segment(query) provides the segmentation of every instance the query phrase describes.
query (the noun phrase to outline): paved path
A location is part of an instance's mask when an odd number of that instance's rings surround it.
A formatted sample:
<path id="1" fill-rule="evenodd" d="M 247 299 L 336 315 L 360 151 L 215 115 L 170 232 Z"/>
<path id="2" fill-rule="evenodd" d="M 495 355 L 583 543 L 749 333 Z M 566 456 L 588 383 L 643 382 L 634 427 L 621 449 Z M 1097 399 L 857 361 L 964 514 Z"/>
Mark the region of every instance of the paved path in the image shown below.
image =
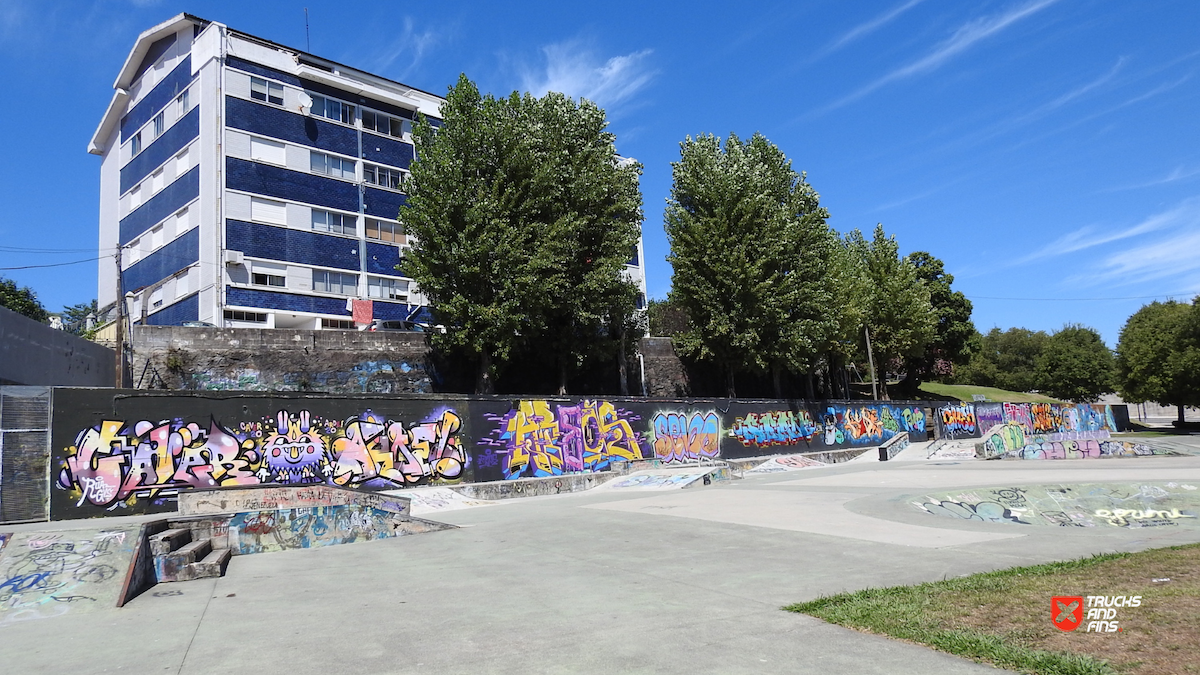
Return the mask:
<path id="1" fill-rule="evenodd" d="M 910 583 L 1115 550 L 1131 550 L 1200 541 L 1200 527 L 1064 528 L 953 520 L 918 511 L 908 499 L 939 486 L 1167 481 L 1200 474 L 1200 457 L 1152 457 L 1069 462 L 864 462 L 754 477 L 726 484 L 658 493 L 609 491 L 520 500 L 435 514 L 436 519 L 461 525 L 462 529 L 344 546 L 235 557 L 223 579 L 161 585 L 117 611 L 82 613 L 0 626 L 0 664 L 13 673 L 363 673 L 983 673 L 997 670 L 912 645 L 858 633 L 778 610 L 784 604 L 853 589 Z"/>

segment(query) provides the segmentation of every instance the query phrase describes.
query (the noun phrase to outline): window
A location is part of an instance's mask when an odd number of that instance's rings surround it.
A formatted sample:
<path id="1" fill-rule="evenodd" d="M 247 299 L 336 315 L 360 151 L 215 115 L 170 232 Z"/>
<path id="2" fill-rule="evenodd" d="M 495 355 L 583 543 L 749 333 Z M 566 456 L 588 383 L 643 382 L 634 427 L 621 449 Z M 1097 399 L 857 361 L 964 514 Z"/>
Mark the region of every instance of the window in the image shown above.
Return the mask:
<path id="1" fill-rule="evenodd" d="M 321 271 L 313 270 L 313 291 L 346 295 L 353 295 L 357 293 L 357 286 L 358 276 L 354 274 Z"/>
<path id="2" fill-rule="evenodd" d="M 407 302 L 408 296 L 408 288 L 409 282 L 401 280 L 373 277 L 368 277 L 368 297 L 390 300 L 398 300 Z"/>
<path id="3" fill-rule="evenodd" d="M 252 137 L 250 141 L 250 149 L 251 159 L 258 161 L 262 161 L 282 165 L 286 165 L 286 152 L 284 143 L 270 141 L 263 139 Z"/>
<path id="4" fill-rule="evenodd" d="M 178 105 L 178 111 L 179 117 L 183 117 L 190 108 L 190 90 L 185 90 L 177 97 L 176 101 Z"/>
<path id="5" fill-rule="evenodd" d="M 343 329 L 352 330 L 356 328 L 352 320 L 339 320 L 322 318 L 321 323 L 321 327 L 325 329 Z"/>
<path id="6" fill-rule="evenodd" d="M 142 148 L 141 135 L 140 131 L 133 135 L 131 142 L 131 156 L 136 156 L 141 152 Z"/>
<path id="7" fill-rule="evenodd" d="M 251 219 L 255 221 L 286 225 L 286 205 L 282 202 L 275 201 L 252 197 L 251 200 Z"/>
<path id="8" fill-rule="evenodd" d="M 152 195 L 158 192 L 163 186 L 163 179 L 164 173 L 163 169 L 160 169 L 151 174 L 148 189 Z"/>
<path id="9" fill-rule="evenodd" d="M 354 111 L 354 106 L 320 96 L 312 95 L 313 103 L 311 110 L 312 114 L 327 118 L 347 124 L 353 124 L 355 116 Z"/>
<path id="10" fill-rule="evenodd" d="M 312 230 L 357 236 L 357 216 L 335 213 L 314 209 L 312 213 Z"/>
<path id="11" fill-rule="evenodd" d="M 397 169 L 392 169 L 368 164 L 364 164 L 364 180 L 368 183 L 391 189 L 403 190 L 404 172 Z"/>
<path id="12" fill-rule="evenodd" d="M 286 280 L 284 276 L 257 272 L 252 274 L 252 283 L 256 285 L 260 285 L 280 287 L 286 287 Z"/>
<path id="13" fill-rule="evenodd" d="M 224 319 L 229 320 L 260 323 L 267 323 L 267 314 L 237 310 L 232 310 L 226 309 L 224 312 Z"/>
<path id="14" fill-rule="evenodd" d="M 251 77 L 251 98 L 262 101 L 266 101 L 273 104 L 282 105 L 284 101 L 283 96 L 283 88 L 281 84 L 275 82 L 271 82 L 261 78 Z"/>
<path id="15" fill-rule="evenodd" d="M 397 222 L 393 221 L 384 221 L 368 218 L 366 221 L 366 234 L 367 238 L 396 243 L 405 243 L 405 237 L 403 226 Z"/>
<path id="16" fill-rule="evenodd" d="M 411 122 L 372 111 L 362 110 L 362 117 L 363 128 L 380 134 L 393 136 L 399 138 L 406 133 L 411 133 Z"/>
<path id="17" fill-rule="evenodd" d="M 165 125 L 164 113 L 160 112 L 153 118 L 154 137 L 157 138 L 162 135 Z"/>
<path id="18" fill-rule="evenodd" d="M 631 257 L 627 263 L 628 265 L 635 266 L 639 266 L 639 256 L 638 247 L 635 243 L 632 248 L 631 253 Z"/>
<path id="19" fill-rule="evenodd" d="M 312 151 L 310 157 L 310 168 L 312 172 L 353 180 L 355 176 L 355 161 Z"/>

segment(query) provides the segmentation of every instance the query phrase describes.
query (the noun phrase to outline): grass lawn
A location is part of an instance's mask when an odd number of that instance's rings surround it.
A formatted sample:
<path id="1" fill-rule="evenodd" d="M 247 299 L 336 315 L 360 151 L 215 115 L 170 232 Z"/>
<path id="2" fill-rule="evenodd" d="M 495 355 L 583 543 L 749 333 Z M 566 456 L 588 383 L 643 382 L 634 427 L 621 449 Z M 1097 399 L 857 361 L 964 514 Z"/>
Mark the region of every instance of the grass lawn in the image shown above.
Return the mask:
<path id="1" fill-rule="evenodd" d="M 808 614 L 839 625 L 907 640 L 1004 668 L 1041 675 L 1168 674 L 1200 673 L 1200 544 L 1132 553 L 1108 554 L 1085 559 L 997 571 L 912 586 L 865 590 L 788 606 L 784 610 Z M 1052 596 L 1083 596 L 1085 608 L 1088 595 L 1119 596 L 1142 596 L 1140 607 L 1116 609 L 1120 632 L 1086 632 L 1087 620 L 1072 632 L 1059 631 L 1050 621 Z"/>
<path id="2" fill-rule="evenodd" d="M 986 396 L 988 401 L 997 402 L 1043 402 L 1058 403 L 1057 399 L 1037 394 L 1016 392 L 990 387 L 970 385 L 956 385 L 927 382 L 920 385 L 919 390 L 943 400 L 949 400 L 972 401 L 975 394 Z"/>

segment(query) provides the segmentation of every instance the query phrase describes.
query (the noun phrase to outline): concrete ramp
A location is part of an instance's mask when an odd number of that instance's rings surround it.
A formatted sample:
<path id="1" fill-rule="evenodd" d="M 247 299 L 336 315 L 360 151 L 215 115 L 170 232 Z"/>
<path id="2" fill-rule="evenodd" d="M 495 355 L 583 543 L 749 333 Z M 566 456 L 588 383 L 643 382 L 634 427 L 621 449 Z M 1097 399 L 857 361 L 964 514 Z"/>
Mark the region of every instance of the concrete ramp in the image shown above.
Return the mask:
<path id="1" fill-rule="evenodd" d="M 757 475 L 788 472 L 825 467 L 830 465 L 802 454 L 773 457 L 750 469 L 745 470 L 742 475 Z"/>
<path id="2" fill-rule="evenodd" d="M 141 544 L 141 525 L 96 529 L 14 533 L 0 552 L 0 625 L 104 608 L 113 608 L 122 603 L 137 551 Z"/>
<path id="3" fill-rule="evenodd" d="M 607 482 L 595 490 L 642 491 L 655 491 L 684 489 L 700 485 L 708 485 L 715 481 L 728 481 L 731 477 L 727 466 L 693 466 L 674 469 L 660 469 L 640 471 Z"/>
<path id="4" fill-rule="evenodd" d="M 471 498 L 446 487 L 405 489 L 404 494 L 410 501 L 412 515 L 423 515 L 445 511 L 459 510 L 484 506 L 491 506 L 496 505 L 497 501 Z"/>

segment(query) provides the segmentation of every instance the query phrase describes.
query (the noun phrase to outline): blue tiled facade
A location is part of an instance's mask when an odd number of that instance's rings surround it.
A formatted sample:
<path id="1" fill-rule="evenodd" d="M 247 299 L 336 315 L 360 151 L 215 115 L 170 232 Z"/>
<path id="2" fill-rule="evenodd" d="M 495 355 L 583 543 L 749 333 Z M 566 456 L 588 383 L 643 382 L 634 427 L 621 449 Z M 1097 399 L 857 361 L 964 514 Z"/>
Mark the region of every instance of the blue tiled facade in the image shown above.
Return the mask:
<path id="1" fill-rule="evenodd" d="M 148 316 L 145 321 L 146 325 L 166 326 L 171 325 L 180 325 L 187 321 L 197 321 L 199 316 L 199 294 L 193 294 Z"/>
<path id="2" fill-rule="evenodd" d="M 286 141 L 351 156 L 358 156 L 357 131 L 351 128 L 316 118 L 295 113 L 273 106 L 226 96 L 226 114 L 229 127 Z"/>
<path id="3" fill-rule="evenodd" d="M 197 106 L 130 161 L 120 169 L 120 191 L 122 195 L 181 150 L 199 135 L 199 122 L 200 110 Z"/>
<path id="4" fill-rule="evenodd" d="M 226 157 L 226 184 L 228 188 L 276 198 L 287 201 L 299 202 L 354 212 L 359 210 L 358 186 L 349 182 L 231 157 Z"/>
<path id="5" fill-rule="evenodd" d="M 367 241 L 366 246 L 366 255 L 365 268 L 368 273 L 396 276 L 400 276 L 395 267 L 400 263 L 399 248 L 395 246 Z"/>
<path id="6" fill-rule="evenodd" d="M 275 69 L 250 62 L 231 55 L 227 57 L 226 62 L 228 66 L 263 78 L 270 79 L 300 87 L 316 93 L 357 103 L 376 110 L 407 119 L 414 119 L 413 111 L 392 104 L 358 94 L 354 94 L 340 90 L 322 83 L 298 77 Z M 440 120 L 435 120 L 436 126 L 440 126 Z"/>
<path id="7" fill-rule="evenodd" d="M 345 316 L 351 315 L 346 308 L 346 298 L 338 298 L 322 297 L 228 286 L 226 292 L 226 305 L 286 311 Z"/>
<path id="8" fill-rule="evenodd" d="M 408 143 L 370 133 L 364 131 L 362 140 L 363 148 L 363 158 L 367 161 L 405 169 L 409 168 L 415 154 L 413 145 Z"/>
<path id="9" fill-rule="evenodd" d="M 156 283 L 189 266 L 199 260 L 199 227 L 190 230 L 128 268 L 123 273 L 123 291 L 135 291 Z"/>
<path id="10" fill-rule="evenodd" d="M 190 55 L 181 60 L 181 62 L 122 118 L 120 123 L 122 143 L 147 122 L 189 85 L 193 79 L 191 68 L 191 60 Z"/>
<path id="11" fill-rule="evenodd" d="M 364 192 L 364 198 L 365 212 L 371 216 L 393 220 L 398 218 L 400 208 L 406 204 L 406 196 L 397 192 L 367 186 Z"/>
<path id="12" fill-rule="evenodd" d="M 226 248 L 241 251 L 247 256 L 293 263 L 350 270 L 356 272 L 360 269 L 358 251 L 359 241 L 352 239 L 306 231 L 229 219 L 226 225 Z"/>
<path id="13" fill-rule="evenodd" d="M 198 197 L 200 184 L 200 167 L 195 166 L 125 217 L 119 221 L 119 244 L 123 246 L 139 235 L 165 219 L 190 202 Z"/>

